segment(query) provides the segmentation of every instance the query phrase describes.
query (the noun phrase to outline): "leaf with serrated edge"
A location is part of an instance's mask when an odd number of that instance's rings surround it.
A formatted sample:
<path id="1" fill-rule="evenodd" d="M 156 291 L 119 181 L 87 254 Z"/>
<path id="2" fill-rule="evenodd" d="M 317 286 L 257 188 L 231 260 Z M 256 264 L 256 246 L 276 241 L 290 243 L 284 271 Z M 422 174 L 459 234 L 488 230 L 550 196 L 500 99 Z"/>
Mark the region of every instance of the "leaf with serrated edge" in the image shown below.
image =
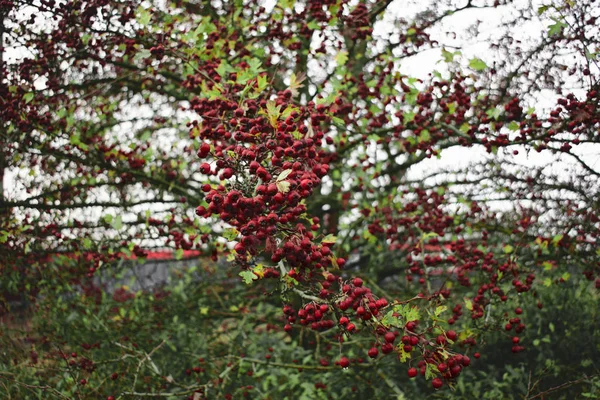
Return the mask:
<path id="1" fill-rule="evenodd" d="M 286 181 L 277 181 L 276 184 L 278 190 L 283 193 L 287 193 L 288 192 L 290 187 L 290 183 Z"/>

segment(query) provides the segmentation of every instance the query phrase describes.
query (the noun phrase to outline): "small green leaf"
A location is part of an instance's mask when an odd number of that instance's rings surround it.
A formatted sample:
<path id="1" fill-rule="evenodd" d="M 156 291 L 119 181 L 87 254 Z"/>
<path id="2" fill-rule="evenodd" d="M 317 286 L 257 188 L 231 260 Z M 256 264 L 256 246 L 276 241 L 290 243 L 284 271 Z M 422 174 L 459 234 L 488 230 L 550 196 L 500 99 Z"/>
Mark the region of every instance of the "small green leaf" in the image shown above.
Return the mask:
<path id="1" fill-rule="evenodd" d="M 515 121 L 511 121 L 509 125 L 508 124 L 508 129 L 510 129 L 512 131 L 516 131 L 520 129 L 520 124 Z"/>
<path id="2" fill-rule="evenodd" d="M 473 305 L 471 300 L 467 298 L 464 299 L 465 303 L 465 307 L 470 311 L 473 310 Z"/>
<path id="3" fill-rule="evenodd" d="M 241 271 L 239 274 L 242 278 L 246 284 L 250 284 L 255 280 L 259 278 L 251 271 Z"/>
<path id="4" fill-rule="evenodd" d="M 137 21 L 140 25 L 144 26 L 148 25 L 150 21 L 151 17 L 151 16 L 150 12 L 141 6 L 136 10 L 137 17 L 136 15 L 136 19 Z"/>
<path id="5" fill-rule="evenodd" d="M 446 306 L 437 306 L 435 310 L 435 316 L 439 316 L 441 314 L 448 309 L 447 308 Z"/>
<path id="6" fill-rule="evenodd" d="M 175 258 L 176 260 L 180 260 L 182 259 L 184 255 L 184 250 L 180 248 L 176 250 L 175 254 Z"/>
<path id="7" fill-rule="evenodd" d="M 505 254 L 509 254 L 513 252 L 514 249 L 513 246 L 509 245 L 505 245 L 503 248 L 503 250 Z"/>
<path id="8" fill-rule="evenodd" d="M 411 358 L 411 354 L 405 351 L 404 350 L 404 346 L 405 345 L 401 344 L 396 347 L 398 354 L 398 355 L 400 362 L 404 363 L 409 359 Z"/>
<path id="9" fill-rule="evenodd" d="M 336 236 L 332 234 L 329 234 L 323 238 L 321 242 L 324 243 L 329 244 L 333 244 L 336 242 L 337 238 Z"/>
<path id="10" fill-rule="evenodd" d="M 559 242 L 564 238 L 564 235 L 560 234 L 558 234 L 553 237 L 552 241 L 555 247 L 557 247 Z"/>
<path id="11" fill-rule="evenodd" d="M 32 92 L 28 92 L 23 95 L 23 99 L 25 100 L 26 104 L 30 103 L 33 99 L 34 97 L 34 93 Z"/>
<path id="12" fill-rule="evenodd" d="M 240 233 L 234 228 L 227 228 L 223 233 L 223 237 L 229 241 L 233 241 L 234 240 L 238 237 L 238 233 Z"/>
<path id="13" fill-rule="evenodd" d="M 436 373 L 434 369 L 435 368 L 433 364 L 427 364 L 425 374 L 425 379 L 428 380 L 432 379 L 436 377 Z"/>
<path id="14" fill-rule="evenodd" d="M 487 64 L 482 60 L 481 59 L 476 57 L 476 58 L 471 59 L 469 63 L 469 67 L 477 71 L 481 71 L 487 68 Z"/>
<path id="15" fill-rule="evenodd" d="M 320 25 L 314 20 L 311 20 L 307 25 L 308 28 L 312 30 L 318 30 L 320 29 Z"/>
<path id="16" fill-rule="evenodd" d="M 345 128 L 345 121 L 342 119 L 338 117 L 334 116 L 331 117 L 333 124 L 343 128 L 344 126 Z"/>
<path id="17" fill-rule="evenodd" d="M 122 223 L 122 219 L 121 215 L 118 215 L 115 219 L 112 225 L 115 230 L 119 230 L 121 229 L 123 225 Z"/>
<path id="18" fill-rule="evenodd" d="M 553 17 L 552 19 L 555 23 L 549 26 L 548 29 L 548 35 L 550 36 L 554 36 L 559 34 L 562 33 L 563 28 L 567 26 L 568 25 L 558 19 Z"/>
<path id="19" fill-rule="evenodd" d="M 335 60 L 337 65 L 340 66 L 344 66 L 348 59 L 348 52 L 346 51 L 341 51 L 336 55 Z"/>

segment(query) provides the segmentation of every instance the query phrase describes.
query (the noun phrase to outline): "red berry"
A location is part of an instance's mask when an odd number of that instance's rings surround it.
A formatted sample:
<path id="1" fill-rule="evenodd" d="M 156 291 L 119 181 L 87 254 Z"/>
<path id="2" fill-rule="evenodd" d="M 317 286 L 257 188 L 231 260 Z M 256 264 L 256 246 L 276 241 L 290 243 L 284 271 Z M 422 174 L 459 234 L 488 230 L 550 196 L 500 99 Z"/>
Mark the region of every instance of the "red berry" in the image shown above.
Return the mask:
<path id="1" fill-rule="evenodd" d="M 387 332 L 384 336 L 384 340 L 389 343 L 393 343 L 395 341 L 396 335 L 392 332 Z"/>
<path id="2" fill-rule="evenodd" d="M 375 347 L 373 347 L 368 350 L 368 356 L 372 358 L 376 358 L 378 355 L 378 349 Z"/>
<path id="3" fill-rule="evenodd" d="M 346 357 L 342 357 L 339 362 L 339 365 L 343 368 L 347 368 L 350 364 L 350 362 L 348 358 Z"/>
<path id="4" fill-rule="evenodd" d="M 439 389 L 440 388 L 443 386 L 443 381 L 439 378 L 434 378 L 432 381 L 432 385 L 435 389 Z"/>
<path id="5" fill-rule="evenodd" d="M 456 341 L 458 335 L 457 334 L 454 330 L 450 330 L 446 332 L 446 336 L 449 340 L 454 341 Z"/>
<path id="6" fill-rule="evenodd" d="M 381 347 L 382 353 L 387 354 L 393 352 L 393 345 L 392 345 L 389 343 L 384 343 Z"/>
<path id="7" fill-rule="evenodd" d="M 353 279 L 353 285 L 357 287 L 361 287 L 363 285 L 363 281 L 362 279 L 357 277 Z"/>
<path id="8" fill-rule="evenodd" d="M 408 375 L 411 379 L 412 378 L 416 377 L 418 373 L 417 369 L 413 367 L 408 369 Z"/>

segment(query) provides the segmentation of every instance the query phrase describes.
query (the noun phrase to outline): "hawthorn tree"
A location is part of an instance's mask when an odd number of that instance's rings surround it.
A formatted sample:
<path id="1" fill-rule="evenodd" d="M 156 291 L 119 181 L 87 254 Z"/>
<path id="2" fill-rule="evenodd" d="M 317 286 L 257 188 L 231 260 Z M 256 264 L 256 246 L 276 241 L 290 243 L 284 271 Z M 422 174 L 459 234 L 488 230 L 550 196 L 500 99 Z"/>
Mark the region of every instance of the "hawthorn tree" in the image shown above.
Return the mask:
<path id="1" fill-rule="evenodd" d="M 600 9 L 594 0 L 539 2 L 501 0 L 393 1 L 251 2 L 0 0 L 0 173 L 2 177 L 0 255 L 3 324 L 0 390 L 6 398 L 304 398 L 551 398 L 600 395 L 598 294 L 600 273 L 597 145 L 600 141 L 599 28 Z M 165 248 L 179 261 L 166 284 L 146 287 L 129 279 L 131 271 Z M 408 73 L 410 63 L 426 63 Z"/>

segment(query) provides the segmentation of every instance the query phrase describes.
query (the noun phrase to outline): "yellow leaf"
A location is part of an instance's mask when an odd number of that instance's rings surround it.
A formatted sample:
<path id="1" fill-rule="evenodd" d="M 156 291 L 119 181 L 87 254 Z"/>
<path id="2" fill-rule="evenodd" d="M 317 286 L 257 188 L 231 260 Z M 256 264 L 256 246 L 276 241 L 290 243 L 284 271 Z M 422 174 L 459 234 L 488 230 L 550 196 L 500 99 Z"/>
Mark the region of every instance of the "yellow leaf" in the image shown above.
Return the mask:
<path id="1" fill-rule="evenodd" d="M 303 87 L 304 85 L 301 83 L 305 80 L 306 76 L 307 75 L 303 73 L 299 73 L 297 76 L 295 73 L 291 73 L 290 80 L 289 89 L 295 97 L 298 93 L 298 89 Z"/>
<path id="2" fill-rule="evenodd" d="M 289 191 L 290 183 L 286 181 L 277 181 L 276 184 L 278 190 L 283 193 L 287 193 Z"/>
<path id="3" fill-rule="evenodd" d="M 253 273 L 256 274 L 259 278 L 263 278 L 264 276 L 264 266 L 261 264 L 257 264 L 253 269 Z"/>

